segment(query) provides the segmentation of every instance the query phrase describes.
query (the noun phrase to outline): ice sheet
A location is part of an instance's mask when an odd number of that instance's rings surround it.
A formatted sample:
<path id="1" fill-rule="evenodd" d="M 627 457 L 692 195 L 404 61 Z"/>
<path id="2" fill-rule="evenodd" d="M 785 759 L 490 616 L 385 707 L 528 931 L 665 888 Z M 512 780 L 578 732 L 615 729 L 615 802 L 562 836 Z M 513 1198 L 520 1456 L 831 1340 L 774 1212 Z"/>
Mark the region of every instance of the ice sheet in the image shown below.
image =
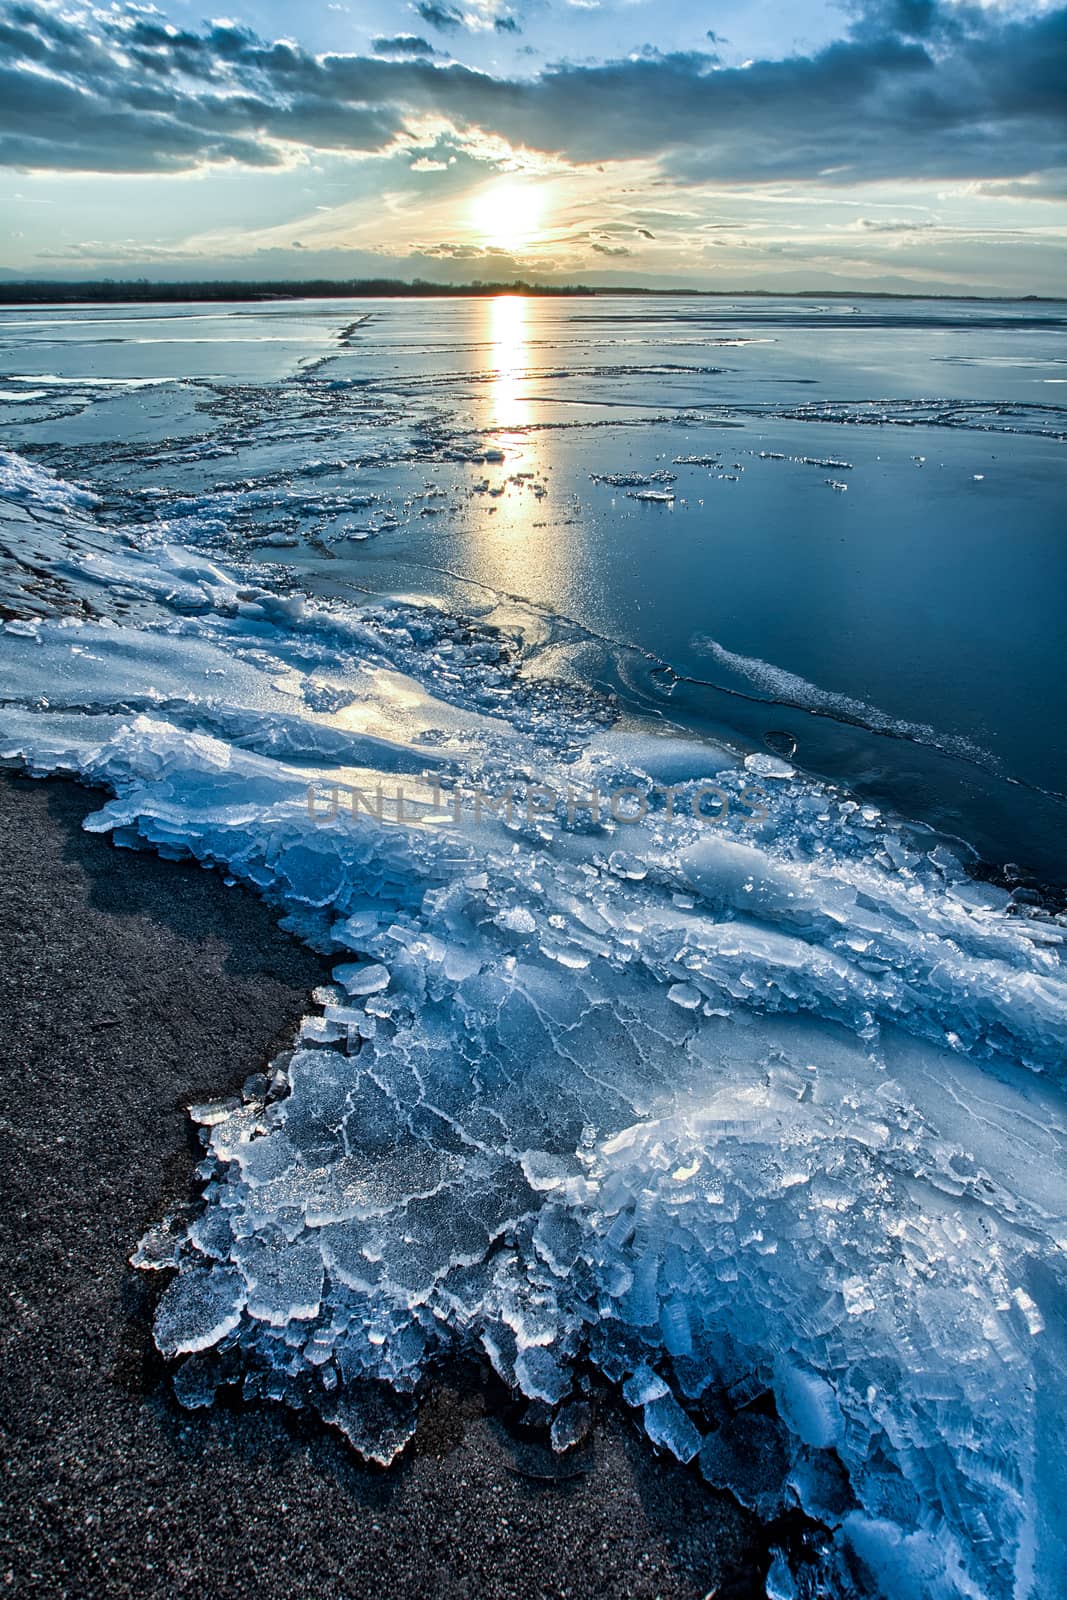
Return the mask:
<path id="1" fill-rule="evenodd" d="M 454 1349 L 480 1351 L 547 1420 L 558 1451 L 584 1438 L 590 1413 L 576 1375 L 592 1362 L 639 1413 L 651 1441 L 765 1516 L 800 1503 L 828 1532 L 816 1567 L 774 1560 L 767 1594 L 1049 1596 L 1064 1569 L 1064 930 L 1035 893 L 976 883 L 959 845 L 792 767 L 824 729 L 839 769 L 868 775 L 879 742 L 900 741 L 918 793 L 944 753 L 990 796 L 1028 795 L 1015 667 L 1049 645 L 1032 602 L 1029 651 L 998 652 L 998 681 L 1022 736 L 953 740 L 953 683 L 998 696 L 965 662 L 982 644 L 981 613 L 930 570 L 955 674 L 934 695 L 885 647 L 847 562 L 875 562 L 879 594 L 920 590 L 922 526 L 874 526 L 880 505 L 936 504 L 951 555 L 953 507 L 981 531 L 1014 494 L 1008 456 L 1038 489 L 1053 468 L 1063 411 L 1035 402 L 1008 312 L 857 307 L 543 306 L 423 314 L 335 307 L 122 315 L 105 382 L 88 369 L 71 314 L 7 327 L 2 347 L 15 434 L 62 472 L 0 457 L 0 750 L 37 772 L 72 771 L 111 792 L 89 826 L 169 856 L 194 856 L 271 899 L 296 934 L 337 957 L 333 984 L 316 991 L 294 1050 L 228 1102 L 191 1109 L 206 1142 L 201 1206 L 152 1228 L 133 1259 L 173 1273 L 156 1325 L 183 1404 L 208 1406 L 221 1385 L 316 1409 L 369 1458 L 386 1463 L 410 1440 L 425 1375 Z M 720 594 L 740 616 L 793 618 L 814 664 L 790 657 L 790 635 L 709 643 L 692 623 Z M 748 705 L 773 755 L 696 736 L 708 663 L 741 724 Z M 893 400 L 849 400 L 858 328 Z M 664 670 L 661 595 L 671 595 L 676 671 Z M 797 511 L 795 559 L 776 530 L 783 494 Z M 872 682 L 848 651 L 868 636 L 885 682 Z M 809 570 L 825 578 L 835 627 L 821 627 Z M 929 321 L 950 356 L 929 382 Z"/>
<path id="2" fill-rule="evenodd" d="M 1020 1599 L 1048 1593 L 1064 1540 L 1059 1444 L 1067 1391 L 1063 1065 L 1067 1001 L 1061 925 L 1040 906 L 972 880 L 951 844 L 799 773 L 781 756 L 749 755 L 623 716 L 608 694 L 552 675 L 562 631 L 497 612 L 469 618 L 421 598 L 305 597 L 281 572 L 177 543 L 164 523 L 114 532 L 90 494 L 9 455 L 0 462 L 6 600 L 21 607 L 0 629 L 0 753 L 38 773 L 71 771 L 112 794 L 87 825 L 123 843 L 202 860 L 268 898 L 300 937 L 337 956 L 333 984 L 313 997 L 296 1048 L 239 1099 L 193 1109 L 205 1143 L 200 1207 L 145 1239 L 138 1264 L 177 1269 L 160 1302 L 155 1332 L 185 1404 L 208 1405 L 220 1385 L 318 1410 L 370 1458 L 388 1463 L 411 1437 L 421 1383 L 449 1352 L 481 1351 L 510 1386 L 553 1413 L 553 1440 L 564 1450 L 587 1426 L 574 1373 L 591 1361 L 640 1413 L 650 1440 L 765 1514 L 798 1503 L 830 1530 L 821 1579 L 829 1590 Z M 771 1580 L 792 1583 L 782 1557 Z"/>

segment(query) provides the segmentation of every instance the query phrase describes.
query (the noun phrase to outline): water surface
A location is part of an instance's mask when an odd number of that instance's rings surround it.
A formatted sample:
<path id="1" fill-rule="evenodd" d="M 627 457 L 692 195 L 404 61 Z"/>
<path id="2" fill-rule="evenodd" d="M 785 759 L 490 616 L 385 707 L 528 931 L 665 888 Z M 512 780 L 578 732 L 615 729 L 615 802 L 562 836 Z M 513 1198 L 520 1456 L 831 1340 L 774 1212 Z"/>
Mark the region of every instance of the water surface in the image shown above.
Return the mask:
<path id="1" fill-rule="evenodd" d="M 991 861 L 1016 861 L 1060 880 L 1067 759 L 1059 732 L 1067 720 L 1067 677 L 1060 667 L 1067 575 L 1063 512 L 1067 322 L 1061 305 L 930 301 L 632 298 L 504 299 L 321 303 L 250 306 L 22 309 L 0 315 L 0 381 L 9 442 L 99 489 L 116 520 L 178 519 L 185 536 L 263 552 L 264 539 L 317 583 L 430 595 L 465 613 L 507 595 L 576 626 L 552 666 L 606 684 L 646 711 L 759 743 L 768 731 L 794 737 L 800 763 L 968 839 Z"/>

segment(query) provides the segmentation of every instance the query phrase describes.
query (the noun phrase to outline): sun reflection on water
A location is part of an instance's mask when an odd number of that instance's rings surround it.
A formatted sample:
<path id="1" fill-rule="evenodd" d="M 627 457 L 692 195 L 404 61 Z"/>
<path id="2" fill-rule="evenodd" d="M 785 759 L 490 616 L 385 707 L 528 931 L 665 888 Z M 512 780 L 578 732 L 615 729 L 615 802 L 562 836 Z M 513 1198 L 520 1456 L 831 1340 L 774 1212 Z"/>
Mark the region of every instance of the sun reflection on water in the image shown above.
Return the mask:
<path id="1" fill-rule="evenodd" d="M 492 426 L 500 428 L 523 427 L 530 421 L 530 405 L 521 393 L 527 370 L 527 321 L 528 303 L 524 296 L 504 295 L 489 301 L 489 331 L 490 341 Z"/>
<path id="2" fill-rule="evenodd" d="M 486 445 L 503 451 L 503 463 L 486 463 L 487 491 L 474 497 L 476 508 L 470 524 L 472 569 L 480 582 L 505 593 L 522 594 L 547 605 L 556 602 L 572 559 L 571 546 L 553 496 L 552 463 L 553 430 L 540 430 L 538 399 L 529 395 L 529 349 L 544 313 L 543 303 L 516 295 L 501 295 L 485 303 L 485 331 L 487 404 L 483 413 Z"/>

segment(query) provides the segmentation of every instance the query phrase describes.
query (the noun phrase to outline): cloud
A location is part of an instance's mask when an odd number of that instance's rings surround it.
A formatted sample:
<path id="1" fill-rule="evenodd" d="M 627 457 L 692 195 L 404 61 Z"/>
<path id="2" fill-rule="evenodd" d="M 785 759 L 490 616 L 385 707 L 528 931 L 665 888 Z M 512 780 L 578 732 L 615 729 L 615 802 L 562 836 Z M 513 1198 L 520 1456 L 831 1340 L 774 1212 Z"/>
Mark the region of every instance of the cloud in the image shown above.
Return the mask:
<path id="1" fill-rule="evenodd" d="M 510 15 L 495 17 L 493 25 L 496 32 L 501 33 L 520 34 L 522 30 L 516 18 Z"/>
<path id="2" fill-rule="evenodd" d="M 1041 200 L 1058 204 L 1067 201 L 1067 166 L 1034 173 L 1018 179 L 993 180 L 970 185 L 971 192 L 986 198 L 1001 199 Z"/>
<path id="3" fill-rule="evenodd" d="M 432 57 L 438 54 L 428 41 L 420 37 L 408 34 L 395 35 L 397 36 L 377 38 L 373 40 L 372 47 L 375 54 L 390 56 L 415 56 Z"/>
<path id="4" fill-rule="evenodd" d="M 453 7 L 435 0 L 418 0 L 414 8 L 422 20 L 430 26 L 443 31 L 456 31 L 465 27 L 464 16 Z"/>
<path id="5" fill-rule="evenodd" d="M 628 257 L 633 254 L 628 247 L 620 245 L 614 246 L 592 241 L 590 247 L 593 252 L 608 257 Z"/>
<path id="6" fill-rule="evenodd" d="M 861 0 L 851 7 L 856 18 L 852 30 L 855 35 L 877 37 L 893 34 L 908 38 L 926 38 L 958 32 L 961 21 L 965 23 L 967 6 L 946 7 L 938 0 Z"/>
<path id="7" fill-rule="evenodd" d="M 559 62 L 532 79 L 514 80 L 431 58 L 407 45 L 383 56 L 313 55 L 290 41 L 267 42 L 237 23 L 216 21 L 200 32 L 170 26 L 156 13 L 133 7 L 58 11 L 38 0 L 0 7 L 0 164 L 30 169 L 112 172 L 183 172 L 214 161 L 266 167 L 291 163 L 300 152 L 335 151 L 357 155 L 389 151 L 432 121 L 470 139 L 549 154 L 578 165 L 646 158 L 677 184 L 731 184 L 801 179 L 831 184 L 922 178 L 1028 183 L 1044 171 L 1067 168 L 1067 8 L 1027 17 L 932 0 L 876 0 L 857 10 L 848 36 L 816 53 L 725 69 L 703 52 L 644 55 L 596 64 Z M 464 16 L 438 0 L 419 0 L 417 12 L 434 27 L 459 28 Z"/>
<path id="8" fill-rule="evenodd" d="M 705 38 L 713 48 L 710 58 L 713 62 L 718 63 L 722 60 L 718 47 L 729 44 L 729 41 L 709 28 L 706 32 Z"/>
<path id="9" fill-rule="evenodd" d="M 850 229 L 865 233 L 896 235 L 934 229 L 939 225 L 931 219 L 873 218 L 860 216 L 846 226 Z"/>
<path id="10" fill-rule="evenodd" d="M 424 246 L 420 253 L 426 258 L 456 261 L 488 261 L 498 265 L 503 262 L 514 268 L 516 264 L 515 257 L 508 251 L 500 247 L 474 244 L 459 244 L 443 242 Z"/>

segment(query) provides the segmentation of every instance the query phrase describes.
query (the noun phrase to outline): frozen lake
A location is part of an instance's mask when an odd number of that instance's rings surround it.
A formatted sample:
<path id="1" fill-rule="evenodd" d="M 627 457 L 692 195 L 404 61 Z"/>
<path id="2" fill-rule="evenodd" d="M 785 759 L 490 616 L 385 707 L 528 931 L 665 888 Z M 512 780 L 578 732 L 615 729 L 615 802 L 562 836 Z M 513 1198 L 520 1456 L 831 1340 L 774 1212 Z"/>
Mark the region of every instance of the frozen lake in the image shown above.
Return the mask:
<path id="1" fill-rule="evenodd" d="M 167 520 L 185 538 L 288 561 L 318 584 L 431 596 L 468 615 L 507 597 L 534 607 L 555 641 L 551 670 L 610 684 L 631 704 L 694 728 L 739 734 L 758 745 L 769 730 L 793 736 L 799 763 L 967 839 L 993 862 L 1015 861 L 1062 882 L 1067 678 L 1061 669 L 1067 553 L 1062 534 L 1067 413 L 1067 314 L 1061 306 L 971 302 L 666 299 L 504 299 L 20 310 L 0 314 L 0 385 L 7 441 L 101 493 L 107 520 Z"/>
<path id="2" fill-rule="evenodd" d="M 201 861 L 276 905 L 289 931 L 337 960 L 287 1051 L 227 1102 L 191 1107 L 204 1143 L 202 1203 L 160 1220 L 133 1251 L 135 1266 L 169 1273 L 154 1328 L 184 1405 L 208 1407 L 221 1387 L 316 1410 L 365 1456 L 388 1465 L 410 1440 L 427 1377 L 456 1353 L 486 1359 L 561 1453 L 587 1437 L 596 1380 L 617 1387 L 653 1442 L 767 1519 L 800 1507 L 812 1520 L 804 1549 L 774 1556 L 769 1593 L 1002 1600 L 1053 1595 L 1067 1566 L 1066 979 L 1063 957 L 1063 532 L 1065 323 L 1058 307 L 977 303 L 510 298 L 11 312 L 0 315 L 0 756 L 39 774 L 71 772 L 107 794 L 86 825 L 128 845 Z"/>

